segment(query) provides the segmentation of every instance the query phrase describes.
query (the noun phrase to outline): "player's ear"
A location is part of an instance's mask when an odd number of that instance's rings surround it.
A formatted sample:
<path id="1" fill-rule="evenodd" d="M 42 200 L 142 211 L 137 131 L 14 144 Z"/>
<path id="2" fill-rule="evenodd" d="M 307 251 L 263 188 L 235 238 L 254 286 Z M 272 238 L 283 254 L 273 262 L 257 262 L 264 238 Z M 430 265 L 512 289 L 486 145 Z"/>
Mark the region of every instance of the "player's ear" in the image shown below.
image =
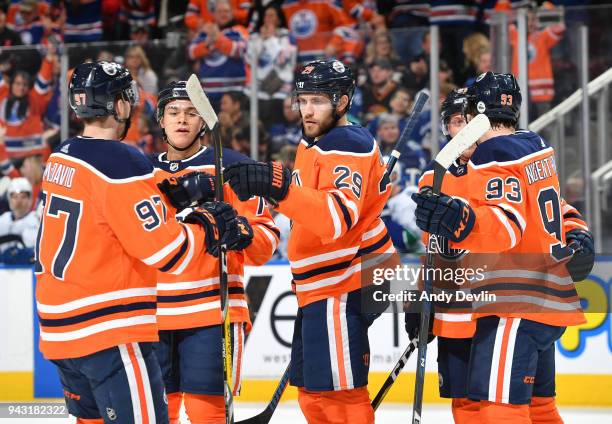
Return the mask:
<path id="1" fill-rule="evenodd" d="M 347 95 L 342 95 L 339 100 L 337 104 L 337 110 L 340 111 L 346 112 L 348 108 L 348 105 L 349 99 Z"/>

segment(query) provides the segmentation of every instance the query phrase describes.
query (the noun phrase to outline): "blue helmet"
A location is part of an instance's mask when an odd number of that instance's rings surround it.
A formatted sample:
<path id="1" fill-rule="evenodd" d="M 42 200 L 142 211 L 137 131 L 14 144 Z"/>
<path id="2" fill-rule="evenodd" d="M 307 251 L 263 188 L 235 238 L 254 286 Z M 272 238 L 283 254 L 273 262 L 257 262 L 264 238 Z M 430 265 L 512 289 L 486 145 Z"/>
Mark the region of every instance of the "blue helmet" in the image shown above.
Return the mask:
<path id="1" fill-rule="evenodd" d="M 75 67 L 69 86 L 69 104 L 79 118 L 90 118 L 110 116 L 116 116 L 115 101 L 119 95 L 134 106 L 138 103 L 138 89 L 128 70 L 121 65 L 113 62 L 103 62 L 83 63 Z"/>
<path id="2" fill-rule="evenodd" d="M 482 113 L 492 120 L 502 121 L 510 123 L 514 125 L 518 122 L 522 98 L 517 80 L 512 74 L 504 74 L 491 72 L 487 72 L 478 76 L 475 82 L 468 90 L 468 111 L 472 114 Z"/>
<path id="3" fill-rule="evenodd" d="M 350 68 L 338 60 L 321 60 L 311 62 L 305 65 L 303 69 L 296 74 L 295 81 L 295 89 L 294 94 L 309 93 L 324 93 L 329 95 L 333 105 L 336 106 L 342 95 L 348 95 L 349 107 L 355 90 L 355 79 Z"/>

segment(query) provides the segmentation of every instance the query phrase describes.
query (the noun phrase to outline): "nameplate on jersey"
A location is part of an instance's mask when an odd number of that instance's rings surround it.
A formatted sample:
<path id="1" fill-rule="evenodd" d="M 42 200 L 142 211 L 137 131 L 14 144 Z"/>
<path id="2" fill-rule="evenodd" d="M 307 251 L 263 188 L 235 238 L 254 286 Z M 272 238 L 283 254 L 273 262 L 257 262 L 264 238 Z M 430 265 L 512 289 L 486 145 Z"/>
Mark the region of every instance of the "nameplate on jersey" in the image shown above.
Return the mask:
<path id="1" fill-rule="evenodd" d="M 557 174 L 555 161 L 553 156 L 549 156 L 542 159 L 536 160 L 525 165 L 525 170 L 527 177 L 529 186 L 536 182 L 541 181 L 554 176 Z"/>
<path id="2" fill-rule="evenodd" d="M 61 185 L 67 188 L 71 188 L 76 170 L 75 168 L 59 163 L 51 162 L 46 165 L 43 175 L 43 180 L 53 184 Z"/>

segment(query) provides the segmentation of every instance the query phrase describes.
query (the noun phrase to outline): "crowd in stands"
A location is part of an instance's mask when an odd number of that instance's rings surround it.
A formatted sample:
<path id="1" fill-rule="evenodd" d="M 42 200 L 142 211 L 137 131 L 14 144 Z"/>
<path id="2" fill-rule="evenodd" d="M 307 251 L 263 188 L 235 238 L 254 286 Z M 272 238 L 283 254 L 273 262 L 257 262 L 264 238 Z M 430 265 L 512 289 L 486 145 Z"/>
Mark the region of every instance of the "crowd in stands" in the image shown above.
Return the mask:
<path id="1" fill-rule="evenodd" d="M 60 140 L 61 111 L 69 106 L 61 104 L 61 79 L 60 54 L 67 51 L 70 68 L 87 59 L 123 62 L 139 85 L 140 99 L 125 140 L 148 154 L 166 150 L 155 116 L 157 91 L 171 80 L 186 79 L 192 73 L 196 73 L 218 113 L 224 145 L 250 156 L 250 80 L 257 77 L 259 160 L 277 159 L 291 164 L 301 136 L 300 116 L 292 106 L 293 73 L 307 62 L 316 58 L 337 58 L 354 69 L 358 84 L 350 111 L 350 119 L 367 127 L 379 141 L 383 153 L 388 154 L 405 126 L 412 102 L 419 90 L 429 90 L 430 78 L 429 66 L 430 46 L 428 26 L 434 24 L 440 27 L 440 102 L 453 88 L 471 84 L 479 74 L 491 69 L 492 46 L 488 36 L 492 12 L 508 13 L 512 46 L 516 47 L 515 11 L 523 6 L 529 10 L 530 82 L 532 113 L 541 114 L 555 101 L 555 82 L 550 51 L 562 40 L 565 28 L 563 19 L 545 25 L 537 20 L 539 11 L 561 5 L 572 6 L 587 5 L 588 1 L 571 0 L 547 2 L 516 0 L 459 1 L 257 0 L 174 0 L 166 2 L 147 0 L 16 0 L 0 2 L 0 169 L 5 180 L 0 181 L 0 190 L 5 193 L 0 207 L 11 219 L 0 216 L 0 234 L 5 234 L 4 227 L 28 216 L 13 211 L 13 196 L 29 194 L 29 210 L 36 211 L 45 159 Z M 430 112 L 428 106 L 419 119 L 402 156 L 401 167 L 395 179 L 397 199 L 390 203 L 389 216 L 408 216 L 409 191 L 429 159 L 431 144 Z M 396 241 L 403 251 L 418 250 L 418 231 L 408 222 L 400 222 Z M 81 125 L 72 114 L 69 121 L 70 136 L 79 133 Z M 13 181 L 20 181 L 19 190 L 10 188 Z M 24 246 L 29 248 L 29 236 L 23 235 Z M 517 61 L 514 47 L 513 67 Z"/>

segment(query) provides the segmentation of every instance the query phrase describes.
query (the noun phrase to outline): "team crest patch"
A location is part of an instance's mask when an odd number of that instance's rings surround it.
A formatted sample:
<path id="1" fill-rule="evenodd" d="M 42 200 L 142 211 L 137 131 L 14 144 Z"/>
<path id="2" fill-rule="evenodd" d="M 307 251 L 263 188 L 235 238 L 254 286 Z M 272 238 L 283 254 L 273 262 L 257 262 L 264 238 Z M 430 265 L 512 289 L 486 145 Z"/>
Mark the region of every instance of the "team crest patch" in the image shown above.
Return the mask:
<path id="1" fill-rule="evenodd" d="M 113 76 L 117 74 L 119 65 L 115 63 L 107 62 L 103 62 L 101 63 L 103 71 L 107 74 L 111 76 Z"/>
<path id="2" fill-rule="evenodd" d="M 334 61 L 332 65 L 332 67 L 336 72 L 341 73 L 345 72 L 345 67 L 343 63 L 339 61 Z"/>
<path id="3" fill-rule="evenodd" d="M 170 170 L 173 171 L 179 170 L 178 169 L 178 165 L 179 167 L 178 163 L 174 162 L 170 164 Z"/>

